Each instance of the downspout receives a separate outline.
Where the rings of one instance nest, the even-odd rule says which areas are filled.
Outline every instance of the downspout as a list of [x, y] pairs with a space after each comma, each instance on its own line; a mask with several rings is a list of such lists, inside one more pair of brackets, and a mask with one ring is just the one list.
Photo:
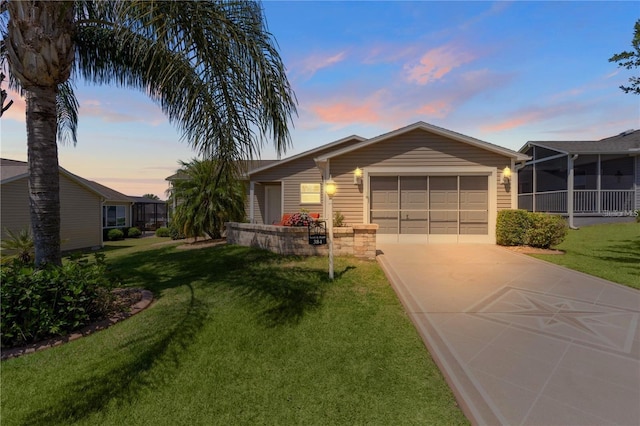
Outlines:
[[573, 156], [568, 156], [568, 160], [567, 199], [568, 223], [570, 229], [580, 229], [574, 226], [574, 161], [578, 158], [578, 154], [574, 154]]
[[255, 182], [252, 180], [250, 180], [250, 196], [249, 194], [250, 200], [250, 213], [249, 222], [253, 224], [254, 222], [255, 224], [255, 216], [254, 209], [255, 209], [254, 205], [255, 187]]
[[102, 198], [101, 203], [101, 210], [100, 217], [101, 217], [99, 229], [100, 229], [101, 248], [104, 248], [104, 225], [105, 221], [104, 212], [104, 206], [107, 200], [104, 198]]

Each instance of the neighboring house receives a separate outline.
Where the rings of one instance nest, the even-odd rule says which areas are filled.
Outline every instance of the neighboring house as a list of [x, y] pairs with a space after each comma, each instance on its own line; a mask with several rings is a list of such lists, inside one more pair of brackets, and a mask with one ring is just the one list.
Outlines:
[[[250, 170], [248, 174], [249, 182], [248, 219], [252, 223], [274, 224], [278, 222], [284, 213], [295, 213], [302, 209], [328, 216], [327, 197], [323, 190], [327, 180], [334, 179], [338, 190], [333, 199], [333, 212], [340, 211], [348, 224], [378, 224], [377, 241], [398, 242], [471, 242], [494, 243], [497, 211], [517, 207], [517, 175], [508, 177], [510, 170], [515, 170], [517, 164], [530, 159], [527, 155], [520, 153], [423, 122], [419, 122], [370, 139], [351, 136], [286, 159]], [[353, 176], [356, 169], [362, 173], [361, 177]]]
[[519, 179], [518, 192], [518, 207], [532, 211], [559, 213], [569, 217], [570, 226], [582, 225], [619, 220], [632, 220], [636, 210], [640, 208], [640, 130], [630, 130], [615, 136], [596, 141], [529, 141], [519, 151], [532, 158], [518, 172]]
[[[127, 196], [95, 182], [87, 180], [60, 168], [61, 249], [65, 251], [88, 248], [100, 248], [103, 244], [103, 228], [117, 228], [131, 226], [131, 207], [134, 201]], [[1, 207], [0, 226], [2, 230], [2, 238], [5, 238], [5, 230], [19, 231], [21, 229], [30, 227], [28, 184], [28, 167], [26, 162], [4, 159], [0, 159], [1, 180], [0, 185]]]

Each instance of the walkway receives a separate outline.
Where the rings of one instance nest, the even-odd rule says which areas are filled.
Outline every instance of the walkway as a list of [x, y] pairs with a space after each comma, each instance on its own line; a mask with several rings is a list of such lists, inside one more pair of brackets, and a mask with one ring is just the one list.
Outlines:
[[640, 292], [632, 289], [548, 263], [492, 245], [405, 245], [385, 244], [378, 259], [435, 360], [445, 375], [465, 413], [474, 424], [503, 425], [640, 425]]

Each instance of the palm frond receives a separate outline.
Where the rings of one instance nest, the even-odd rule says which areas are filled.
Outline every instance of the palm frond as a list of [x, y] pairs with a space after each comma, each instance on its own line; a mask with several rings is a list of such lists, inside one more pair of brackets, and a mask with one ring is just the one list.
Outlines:
[[[257, 3], [240, 1], [158, 2], [133, 1], [120, 3], [103, 13], [107, 19], [97, 20], [89, 15], [97, 13], [95, 9], [85, 11], [86, 19], [79, 19], [77, 29], [77, 72], [87, 79], [99, 84], [112, 83], [142, 90], [158, 103], [170, 120], [178, 126], [186, 140], [206, 157], [214, 157], [231, 165], [241, 159], [257, 158], [266, 138], [272, 138], [277, 152], [285, 153], [290, 144], [289, 123], [296, 112], [295, 96], [287, 80], [284, 66], [277, 52], [273, 38], [266, 30], [262, 10]], [[118, 24], [106, 24], [109, 19]]]

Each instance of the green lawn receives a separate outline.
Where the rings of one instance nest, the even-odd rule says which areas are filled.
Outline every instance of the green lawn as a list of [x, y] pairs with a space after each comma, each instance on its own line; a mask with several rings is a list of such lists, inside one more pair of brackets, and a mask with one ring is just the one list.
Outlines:
[[1, 425], [102, 424], [194, 425], [229, 424], [379, 424], [468, 424], [446, 384], [377, 264], [352, 258], [336, 258], [336, 281], [327, 280], [327, 259], [282, 257], [250, 248], [227, 246], [182, 251], [171, 245], [150, 246], [161, 240], [154, 237], [109, 244], [106, 251], [110, 263], [130, 286], [142, 286], [153, 290], [157, 300], [149, 309], [106, 330], [53, 349], [2, 362]]
[[565, 255], [535, 255], [535, 257], [625, 285], [633, 288], [640, 289], [640, 224], [636, 223], [612, 224], [587, 226], [577, 230], [570, 230], [566, 240], [556, 248], [566, 251]]

